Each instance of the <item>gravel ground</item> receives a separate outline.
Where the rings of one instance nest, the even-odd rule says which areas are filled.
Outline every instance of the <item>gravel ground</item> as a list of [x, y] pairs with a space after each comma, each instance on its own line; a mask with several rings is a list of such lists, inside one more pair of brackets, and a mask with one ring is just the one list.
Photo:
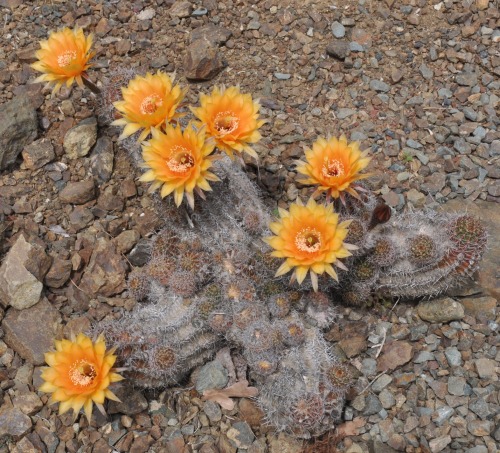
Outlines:
[[[294, 162], [318, 135], [345, 135], [373, 153], [371, 184], [384, 201], [397, 210], [427, 207], [478, 214], [489, 228], [489, 248], [476, 284], [453, 294], [447, 301], [375, 307], [369, 310], [339, 308], [340, 322], [326, 337], [337, 343], [361, 375], [344, 413], [345, 421], [362, 415], [366, 422], [357, 435], [345, 439], [338, 451], [389, 453], [393, 451], [494, 453], [500, 451], [500, 350], [499, 346], [500, 184], [499, 78], [500, 74], [500, 14], [498, 2], [485, 0], [441, 1], [436, 0], [286, 1], [122, 1], [39, 1], [0, 0], [0, 235], [0, 255], [6, 264], [10, 251], [35, 250], [30, 259], [32, 274], [24, 277], [36, 301], [24, 297], [7, 307], [0, 304], [0, 452], [100, 452], [301, 453], [303, 444], [264, 425], [260, 411], [247, 399], [241, 399], [233, 411], [221, 410], [217, 404], [202, 402], [196, 391], [188, 387], [157, 393], [123, 388], [124, 404], [108, 404], [109, 418], [96, 416], [89, 425], [83, 416], [74, 424], [70, 415], [59, 416], [43, 394], [36, 392], [44, 353], [55, 334], [86, 331], [92, 323], [134, 308], [125, 286], [129, 266], [144, 264], [147, 241], [162, 224], [154, 197], [147, 195], [129, 148], [115, 143], [120, 131], [105, 125], [108, 114], [91, 93], [74, 86], [53, 97], [44, 85], [34, 84], [33, 53], [50, 30], [75, 24], [96, 35], [96, 65], [89, 73], [99, 86], [126, 74], [126, 70], [176, 72], [179, 83], [189, 86], [188, 101], [194, 103], [215, 84], [235, 85], [261, 99], [264, 139], [255, 147], [260, 157], [258, 170], [249, 160], [248, 170], [272, 205], [285, 207], [299, 196], [306, 199], [312, 190], [297, 183]], [[99, 256], [110, 263], [101, 286], [94, 280]], [[207, 77], [205, 82], [187, 81]]]

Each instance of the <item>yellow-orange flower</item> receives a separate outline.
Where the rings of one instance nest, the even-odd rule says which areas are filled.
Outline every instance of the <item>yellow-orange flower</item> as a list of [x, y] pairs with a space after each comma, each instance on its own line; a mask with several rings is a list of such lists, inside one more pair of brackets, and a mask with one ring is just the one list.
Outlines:
[[93, 40], [93, 35], [85, 37], [83, 30], [79, 28], [73, 30], [65, 28], [60, 31], [55, 32], [51, 32], [48, 39], [40, 42], [41, 49], [34, 54], [39, 60], [30, 66], [36, 70], [44, 73], [35, 80], [35, 82], [55, 82], [55, 86], [52, 92], [56, 93], [65, 82], [68, 87], [76, 80], [79, 86], [83, 87], [82, 74], [91, 66], [88, 62], [95, 54], [90, 52]]
[[73, 408], [75, 420], [82, 406], [88, 420], [90, 420], [94, 402], [103, 413], [104, 411], [103, 405], [105, 398], [120, 401], [108, 387], [112, 383], [124, 379], [120, 375], [114, 372], [113, 368], [116, 358], [112, 350], [106, 352], [106, 347], [104, 337], [100, 335], [95, 343], [88, 337], [80, 333], [74, 340], [55, 340], [56, 351], [45, 353], [45, 361], [49, 366], [43, 368], [41, 376], [45, 382], [40, 386], [39, 391], [51, 393], [50, 403], [59, 402], [59, 414], [62, 414]]
[[124, 116], [111, 124], [125, 126], [119, 139], [123, 139], [144, 128], [138, 140], [143, 141], [154, 128], [159, 128], [183, 115], [175, 111], [186, 94], [186, 89], [182, 89], [179, 85], [173, 85], [173, 78], [159, 70], [155, 75], [149, 73], [144, 76], [138, 76], [131, 80], [127, 87], [122, 88], [122, 94], [123, 100], [114, 103], [115, 108]]
[[346, 137], [342, 135], [340, 139], [334, 138], [325, 139], [321, 138], [314, 142], [312, 148], [305, 151], [306, 161], [299, 161], [297, 165], [297, 171], [306, 177], [299, 179], [302, 184], [310, 184], [319, 185], [313, 196], [326, 192], [329, 197], [338, 198], [343, 191], [345, 191], [357, 198], [360, 198], [353, 185], [355, 181], [368, 177], [370, 175], [359, 173], [368, 166], [370, 159], [367, 155], [367, 151], [361, 153], [358, 142], [348, 143]]
[[185, 194], [190, 206], [194, 209], [194, 190], [204, 199], [202, 190], [212, 191], [208, 181], [216, 181], [220, 179], [208, 170], [211, 166], [215, 156], [211, 155], [215, 147], [213, 140], [206, 140], [205, 128], [197, 129], [190, 122], [183, 133], [180, 127], [166, 126], [165, 134], [156, 129], [152, 130], [153, 138], [143, 145], [143, 151], [144, 167], [149, 169], [139, 180], [153, 183], [150, 188], [150, 193], [161, 187], [161, 197], [165, 197], [173, 192], [176, 205], [179, 207]]
[[312, 197], [305, 206], [299, 201], [291, 205], [289, 211], [279, 208], [280, 217], [279, 221], [271, 223], [269, 227], [275, 235], [264, 239], [274, 250], [271, 255], [278, 258], [285, 258], [285, 260], [277, 271], [276, 276], [281, 276], [293, 269], [292, 281], [295, 277], [300, 285], [309, 271], [313, 287], [317, 291], [318, 285], [317, 276], [326, 272], [337, 281], [337, 275], [332, 265], [334, 264], [343, 269], [347, 269], [339, 259], [351, 256], [349, 249], [357, 249], [353, 245], [345, 243], [343, 239], [347, 236], [350, 220], [339, 223], [338, 214], [333, 211], [333, 204], [323, 205], [317, 204]]
[[251, 94], [241, 94], [239, 87], [230, 87], [226, 89], [215, 87], [210, 95], [200, 94], [200, 107], [191, 107], [192, 112], [207, 129], [207, 134], [215, 139], [217, 147], [225, 152], [233, 159], [233, 152], [241, 153], [245, 152], [257, 159], [259, 155], [249, 146], [261, 140], [261, 135], [258, 130], [265, 122], [265, 120], [259, 120], [259, 114], [260, 104], [252, 99]]

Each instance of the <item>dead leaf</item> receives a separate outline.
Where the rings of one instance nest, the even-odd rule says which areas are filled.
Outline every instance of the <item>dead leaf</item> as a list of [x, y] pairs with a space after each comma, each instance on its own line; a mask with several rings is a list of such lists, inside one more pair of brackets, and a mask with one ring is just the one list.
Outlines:
[[232, 410], [234, 407], [234, 401], [229, 397], [255, 397], [258, 393], [258, 389], [254, 387], [248, 387], [248, 380], [242, 380], [224, 389], [214, 389], [204, 390], [203, 392], [202, 401], [210, 400], [218, 403], [223, 409]]
[[340, 435], [343, 437], [355, 436], [359, 434], [359, 429], [365, 425], [366, 421], [364, 418], [358, 417], [353, 420], [347, 422], [337, 427], [339, 436]]

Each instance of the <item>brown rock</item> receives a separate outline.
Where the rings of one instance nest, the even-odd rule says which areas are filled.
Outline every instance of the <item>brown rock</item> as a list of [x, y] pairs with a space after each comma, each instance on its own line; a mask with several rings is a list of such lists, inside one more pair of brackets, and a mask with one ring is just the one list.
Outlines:
[[87, 180], [85, 181], [73, 182], [69, 182], [64, 189], [60, 192], [59, 197], [62, 203], [66, 203], [79, 204], [83, 204], [95, 198], [95, 189], [93, 180]]
[[208, 41], [211, 45], [216, 46], [220, 46], [226, 43], [230, 39], [232, 35], [231, 31], [225, 28], [217, 26], [213, 24], [208, 24], [208, 25], [201, 27], [196, 28], [191, 31], [189, 38], [191, 44], [197, 40], [202, 39]]
[[[141, 453], [146, 452], [150, 449], [149, 448], [154, 441], [154, 440], [151, 436], [147, 435], [143, 435], [136, 438], [132, 444], [132, 445], [129, 451], [131, 453]], [[182, 452], [182, 450], [175, 450], [175, 452]], [[167, 452], [170, 453], [170, 452], [167, 448]]]
[[187, 1], [179, 0], [181, 1], [176, 1], [171, 7], [168, 12], [172, 17], [185, 18], [190, 16], [192, 11], [192, 7], [191, 2]]
[[32, 425], [31, 418], [21, 412], [18, 408], [9, 408], [0, 412], [0, 440], [6, 436], [10, 436], [15, 440], [21, 437], [25, 434], [31, 429]]
[[497, 227], [500, 225], [500, 203], [477, 200], [473, 201], [460, 199], [455, 199], [446, 203], [442, 208], [445, 212], [455, 212], [462, 213], [466, 212], [479, 218], [485, 226], [488, 232], [488, 240], [486, 252], [484, 254], [478, 276], [478, 282], [486, 291], [489, 294], [498, 300], [500, 297], [500, 280], [498, 277], [498, 269], [500, 269], [500, 228]]
[[35, 447], [31, 441], [26, 437], [25, 437], [21, 439], [11, 451], [11, 453], [38, 453], [40, 450], [36, 448]]
[[367, 342], [364, 336], [355, 335], [350, 337], [342, 339], [339, 343], [340, 346], [343, 350], [348, 358], [354, 357], [363, 351], [367, 349]]
[[93, 295], [101, 295], [107, 297], [120, 293], [126, 288], [126, 283], [125, 279], [127, 268], [126, 262], [116, 250], [115, 245], [111, 242], [104, 238], [99, 238], [93, 252], [88, 266], [82, 278], [80, 285], [81, 289]]
[[25, 391], [27, 392], [21, 392], [14, 397], [13, 403], [15, 407], [21, 410], [24, 414], [28, 415], [32, 415], [40, 410], [43, 406], [42, 402], [36, 393]]
[[9, 310], [2, 323], [2, 327], [5, 332], [4, 340], [6, 344], [19, 354], [22, 358], [35, 365], [39, 365], [44, 364], [44, 353], [50, 350], [53, 346], [54, 340], [60, 328], [60, 316], [58, 312], [46, 299], [43, 299], [35, 305], [21, 311], [13, 309]]
[[50, 139], [42, 138], [26, 146], [22, 152], [23, 157], [25, 166], [30, 169], [37, 169], [54, 160], [55, 156], [54, 148]]
[[239, 402], [239, 416], [245, 421], [253, 428], [260, 428], [263, 423], [264, 414], [260, 408], [251, 400], [246, 398], [242, 398]]
[[115, 44], [115, 49], [117, 54], [120, 55], [126, 55], [131, 49], [131, 41], [127, 39], [122, 39]]
[[485, 10], [488, 8], [489, 4], [489, 0], [476, 0], [476, 6], [478, 9], [479, 10]]
[[45, 253], [44, 249], [38, 245], [33, 243], [32, 248], [28, 254], [28, 259], [25, 263], [25, 268], [36, 277], [37, 280], [42, 281], [49, 270], [52, 264], [53, 258]]
[[301, 453], [303, 450], [303, 444], [301, 441], [283, 433], [281, 433], [277, 436], [272, 436], [270, 440], [270, 448], [269, 453], [285, 453], [283, 452], [292, 453]]
[[129, 252], [137, 243], [140, 238], [140, 234], [134, 230], [129, 230], [121, 232], [116, 238], [112, 239], [116, 246], [118, 253], [122, 253], [124, 254]]
[[393, 370], [402, 365], [410, 361], [413, 355], [413, 348], [411, 344], [407, 342], [394, 341], [387, 344], [383, 347], [382, 354], [378, 360], [377, 367], [377, 371]]
[[70, 260], [63, 260], [56, 257], [53, 261], [52, 265], [46, 276], [44, 281], [47, 286], [54, 288], [60, 288], [66, 283], [70, 276], [72, 268], [72, 264]]
[[11, 248], [0, 268], [0, 305], [7, 306], [11, 306], [19, 310], [23, 310], [34, 305], [39, 301], [43, 285], [33, 274], [26, 269], [25, 263], [30, 262], [30, 254], [34, 247], [27, 242], [21, 234]]
[[497, 304], [497, 299], [492, 297], [486, 296], [484, 297], [479, 297], [465, 298], [460, 300], [460, 302], [463, 306], [467, 315], [475, 317], [482, 316], [484, 319], [493, 320], [495, 319], [496, 308]]
[[185, 75], [188, 80], [198, 81], [199, 80], [211, 80], [221, 71], [227, 66], [216, 46], [212, 45], [208, 39], [200, 39], [191, 43], [187, 49], [186, 57], [184, 63]]

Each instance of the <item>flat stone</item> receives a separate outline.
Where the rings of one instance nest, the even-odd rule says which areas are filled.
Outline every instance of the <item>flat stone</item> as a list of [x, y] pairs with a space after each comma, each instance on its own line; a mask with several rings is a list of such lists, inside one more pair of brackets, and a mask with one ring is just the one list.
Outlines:
[[128, 267], [124, 259], [121, 254], [117, 252], [114, 243], [104, 238], [99, 238], [91, 256], [89, 263], [80, 283], [82, 290], [93, 295], [99, 295], [107, 297], [121, 293], [126, 287], [126, 282], [125, 278]]
[[413, 188], [406, 193], [407, 199], [410, 203], [411, 202], [414, 207], [418, 208], [422, 208], [425, 204], [426, 196], [421, 192]]
[[20, 438], [30, 430], [32, 426], [31, 418], [21, 412], [21, 410], [17, 408], [9, 408], [0, 412], [0, 440], [4, 440], [6, 435], [16, 440]]
[[365, 409], [363, 410], [363, 414], [364, 416], [368, 416], [376, 414], [382, 410], [383, 408], [379, 400], [376, 395], [370, 394], [365, 398]]
[[378, 358], [377, 371], [384, 371], [393, 370], [402, 365], [410, 361], [413, 355], [413, 348], [411, 344], [407, 342], [393, 341], [384, 345], [381, 356]]
[[446, 297], [428, 301], [424, 301], [420, 302], [417, 308], [418, 314], [422, 320], [434, 323], [447, 322], [455, 320], [461, 320], [465, 314], [463, 306], [458, 302], [448, 297]]
[[202, 27], [198, 27], [191, 31], [189, 38], [191, 43], [195, 41], [200, 39], [208, 41], [214, 46], [220, 46], [226, 43], [231, 37], [232, 33], [229, 29], [211, 24], [209, 24]]
[[83, 120], [78, 124], [67, 131], [64, 137], [63, 144], [65, 152], [69, 159], [74, 159], [86, 156], [92, 147], [96, 143], [97, 135], [97, 121], [95, 117], [91, 117]]
[[439, 437], [431, 440], [429, 443], [429, 447], [432, 453], [437, 453], [442, 451], [443, 450], [451, 443], [452, 439], [449, 435]]
[[[209, 419], [212, 423], [216, 423], [220, 421], [222, 417], [222, 412], [220, 406], [216, 402], [209, 400], [204, 403], [203, 409], [205, 413]], [[240, 401], [240, 405], [241, 407], [241, 403]]]
[[452, 376], [448, 378], [448, 391], [451, 395], [460, 396], [465, 396], [466, 379], [462, 377], [458, 376]]
[[347, 339], [342, 339], [339, 343], [339, 345], [342, 349], [348, 358], [354, 357], [359, 354], [363, 351], [367, 349], [367, 342], [365, 336], [354, 335]]
[[413, 362], [418, 364], [427, 362], [435, 359], [435, 357], [433, 353], [426, 351], [422, 351], [414, 358]]
[[204, 81], [212, 79], [224, 69], [227, 65], [217, 47], [206, 40], [202, 39], [198, 39], [190, 44], [186, 51], [186, 56], [184, 60], [184, 65], [185, 75], [188, 80], [197, 81]]
[[379, 393], [380, 392], [392, 382], [392, 377], [386, 374], [384, 374], [378, 378], [372, 385], [372, 389], [375, 393]]
[[469, 405], [469, 409], [473, 412], [479, 417], [484, 420], [488, 418], [490, 416], [491, 412], [488, 403], [483, 399], [485, 398], [478, 398], [476, 399], [471, 401]]
[[21, 234], [9, 251], [0, 268], [0, 304], [5, 307], [11, 306], [21, 311], [34, 305], [40, 300], [40, 296], [44, 285], [30, 272], [25, 268], [30, 259], [30, 254], [35, 248], [26, 241]]
[[475, 360], [476, 369], [480, 378], [483, 379], [498, 380], [497, 373], [495, 369], [498, 364], [494, 360], [486, 358], [480, 358]]
[[255, 439], [255, 436], [250, 427], [247, 423], [243, 421], [234, 423], [231, 428], [227, 431], [226, 436], [235, 447], [243, 449], [248, 449], [252, 444]]
[[396, 403], [396, 401], [394, 395], [389, 390], [385, 389], [383, 389], [378, 396], [383, 408], [385, 409], [389, 409], [393, 407]]
[[54, 339], [61, 328], [59, 312], [45, 299], [43, 299], [35, 305], [21, 311], [13, 309], [9, 309], [2, 323], [5, 334], [4, 340], [6, 344], [19, 354], [22, 358], [35, 365], [41, 365], [45, 363], [44, 354], [53, 348], [54, 344]]
[[28, 415], [32, 415], [39, 411], [43, 407], [43, 403], [36, 393], [26, 391], [18, 394], [14, 397], [13, 403], [14, 407], [20, 409], [24, 414]]
[[108, 137], [105, 136], [98, 138], [90, 156], [91, 168], [92, 174], [100, 184], [108, 181], [111, 177], [113, 171], [114, 157], [114, 149], [112, 140]]
[[337, 21], [334, 21], [331, 26], [331, 29], [333, 34], [335, 38], [342, 38], [346, 35], [345, 34], [346, 31], [344, 25]]
[[450, 347], [445, 349], [444, 353], [449, 365], [452, 367], [455, 366], [461, 366], [463, 362], [461, 354], [456, 347]]
[[227, 371], [220, 362], [216, 361], [212, 361], [204, 365], [200, 370], [195, 382], [196, 389], [201, 395], [204, 390], [213, 389], [220, 389], [225, 387], [229, 379]]
[[447, 422], [453, 414], [454, 413], [454, 409], [448, 406], [442, 406], [436, 410], [432, 417], [432, 421], [437, 424], [436, 425], [440, 426]]
[[475, 436], [480, 437], [485, 436], [489, 436], [492, 430], [493, 426], [491, 421], [485, 420], [472, 420], [467, 424], [467, 428], [470, 433]]
[[36, 110], [30, 101], [27, 95], [17, 96], [12, 100], [2, 104], [0, 111], [0, 170], [3, 170], [15, 163], [18, 156], [26, 146], [35, 140], [37, 136], [38, 126]]
[[43, 138], [33, 142], [25, 147], [22, 152], [23, 159], [25, 164], [26, 168], [34, 170], [38, 169], [55, 159], [55, 153], [54, 148], [51, 141], [47, 138]]
[[303, 453], [303, 443], [300, 439], [296, 439], [290, 436], [283, 433], [281, 433], [277, 436], [271, 436], [269, 443], [270, 448], [269, 453]]
[[390, 91], [390, 86], [386, 83], [380, 80], [374, 79], [370, 81], [370, 89], [371, 89], [378, 92], [382, 92], [386, 93], [386, 92]]
[[69, 182], [59, 194], [60, 201], [64, 203], [79, 204], [83, 204], [95, 198], [95, 189], [94, 182], [91, 178], [90, 180], [74, 182]]
[[446, 181], [446, 175], [440, 172], [437, 172], [425, 178], [424, 182], [421, 186], [422, 191], [429, 194], [434, 195], [445, 187]]

